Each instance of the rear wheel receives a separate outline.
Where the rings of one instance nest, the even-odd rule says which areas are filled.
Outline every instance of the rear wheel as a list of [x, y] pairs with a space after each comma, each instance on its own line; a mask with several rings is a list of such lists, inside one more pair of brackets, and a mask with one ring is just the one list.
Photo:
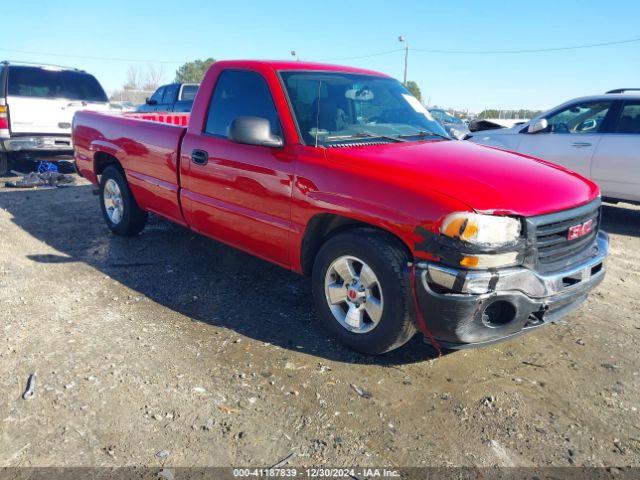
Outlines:
[[132, 236], [137, 234], [144, 229], [148, 217], [147, 213], [140, 208], [132, 194], [123, 172], [119, 168], [112, 166], [108, 166], [101, 175], [100, 187], [101, 207], [104, 219], [111, 231], [119, 235], [126, 236]]
[[326, 328], [343, 343], [362, 353], [377, 355], [396, 349], [406, 343], [416, 332], [412, 315], [410, 289], [406, 267], [409, 258], [403, 246], [394, 238], [382, 232], [369, 229], [359, 229], [335, 236], [324, 244], [314, 262], [312, 287], [315, 301], [321, 319]]

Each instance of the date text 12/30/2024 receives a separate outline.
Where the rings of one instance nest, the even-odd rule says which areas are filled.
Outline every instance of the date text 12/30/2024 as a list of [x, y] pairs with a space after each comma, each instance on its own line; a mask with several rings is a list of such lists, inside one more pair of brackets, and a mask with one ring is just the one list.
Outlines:
[[269, 468], [263, 469], [233, 468], [233, 477], [240, 478], [262, 477], [267, 478], [333, 478], [338, 479], [347, 478], [397, 478], [401, 476], [398, 470], [382, 468], [306, 468], [299, 469], [293, 468]]

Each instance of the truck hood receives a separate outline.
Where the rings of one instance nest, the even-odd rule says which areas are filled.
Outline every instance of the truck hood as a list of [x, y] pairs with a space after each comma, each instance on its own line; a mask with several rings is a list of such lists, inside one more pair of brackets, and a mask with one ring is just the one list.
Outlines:
[[349, 146], [327, 149], [327, 159], [354, 168], [365, 175], [406, 188], [421, 192], [427, 198], [431, 190], [465, 203], [469, 208], [478, 212], [491, 212], [524, 216], [534, 216], [572, 208], [589, 202], [599, 195], [598, 186], [576, 173], [555, 165], [523, 155], [461, 141], [428, 141], [386, 144], [371, 146]]

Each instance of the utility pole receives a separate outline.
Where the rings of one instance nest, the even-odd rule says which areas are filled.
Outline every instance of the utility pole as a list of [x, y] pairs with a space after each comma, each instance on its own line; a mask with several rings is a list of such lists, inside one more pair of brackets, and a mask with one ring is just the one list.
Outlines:
[[408, 44], [405, 39], [401, 34], [398, 38], [398, 41], [405, 44], [405, 48], [404, 69], [404, 84], [406, 87], [407, 81], [407, 75], [408, 55], [409, 48]]

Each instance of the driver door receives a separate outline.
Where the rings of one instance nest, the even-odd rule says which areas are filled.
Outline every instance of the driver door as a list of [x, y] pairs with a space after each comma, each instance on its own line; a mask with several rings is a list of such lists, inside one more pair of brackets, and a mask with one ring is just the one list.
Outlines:
[[547, 117], [548, 127], [543, 131], [535, 133], [522, 133], [523, 137], [518, 148], [518, 152], [533, 156], [565, 167], [579, 173], [587, 178], [591, 178], [591, 165], [593, 156], [602, 138], [603, 127], [609, 119], [612, 101], [604, 100], [578, 102], [553, 113]]
[[281, 123], [267, 83], [259, 73], [247, 70], [224, 70], [218, 78], [211, 98], [205, 127], [202, 133], [186, 133], [182, 144], [181, 177], [181, 199], [185, 219], [194, 230], [284, 266], [289, 266], [289, 237], [291, 229], [291, 200], [294, 166], [294, 158], [288, 149], [243, 144], [230, 141], [227, 136], [232, 120], [245, 115], [269, 119], [272, 132], [281, 135]]

